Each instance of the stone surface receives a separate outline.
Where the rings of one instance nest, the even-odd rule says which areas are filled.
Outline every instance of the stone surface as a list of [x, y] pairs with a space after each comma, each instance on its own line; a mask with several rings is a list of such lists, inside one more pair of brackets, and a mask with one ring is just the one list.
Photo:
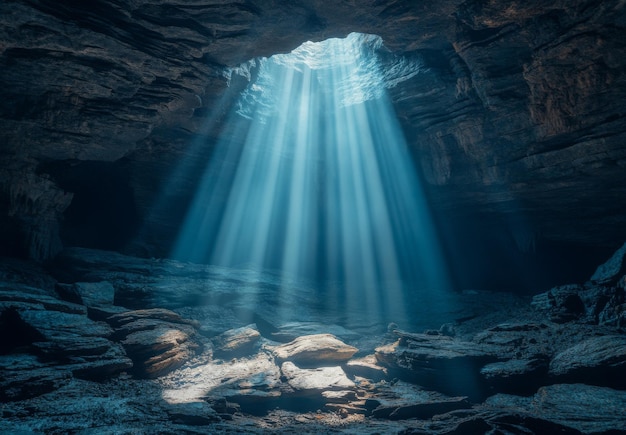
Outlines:
[[[321, 361], [306, 364], [278, 361], [273, 352], [277, 346], [270, 338], [279, 329], [268, 322], [257, 330], [261, 336], [250, 354], [234, 358], [216, 357], [211, 339], [225, 330], [247, 329], [253, 319], [270, 319], [278, 325], [295, 322], [302, 313], [316, 325], [336, 325], [347, 318], [305, 306], [307, 287], [294, 287], [295, 298], [280, 311], [252, 297], [253, 280], [261, 296], [286, 303], [285, 291], [269, 274], [219, 270], [176, 262], [129, 258], [118, 254], [78, 250], [81, 260], [54, 274], [65, 276], [64, 283], [109, 281], [116, 290], [126, 281], [135, 286], [150, 285], [169, 275], [187, 277], [233, 297], [214, 299], [200, 307], [188, 298], [189, 307], [130, 310], [117, 306], [89, 307], [57, 299], [53, 277], [26, 278], [32, 267], [12, 265], [14, 279], [0, 284], [0, 344], [0, 399], [2, 403], [0, 433], [357, 433], [449, 434], [476, 433], [622, 433], [624, 428], [623, 407], [623, 329], [584, 321], [584, 317], [558, 324], [550, 321], [546, 312], [530, 308], [529, 299], [514, 298], [510, 295], [473, 291], [460, 294], [454, 309], [439, 311], [438, 305], [429, 305], [428, 334], [407, 332], [365, 316], [347, 329], [361, 335], [348, 343], [367, 343], [365, 355], [331, 364]], [[122, 342], [144, 374], [146, 364], [165, 370], [152, 380], [134, 376]], [[576, 290], [585, 307], [605, 293], [596, 286], [585, 285]], [[391, 343], [377, 355], [392, 362], [384, 365], [369, 352], [372, 343]], [[542, 377], [547, 361], [564, 373]], [[546, 385], [556, 382], [586, 382], [582, 384]], [[411, 330], [425, 324], [419, 318]], [[168, 301], [164, 289], [158, 300]], [[20, 337], [7, 344], [6, 337]], [[49, 283], [40, 289], [35, 283]], [[444, 335], [454, 329], [454, 337]]]
[[529, 416], [536, 416], [543, 420], [549, 421], [586, 434], [597, 433], [620, 433], [626, 425], [626, 416], [623, 411], [626, 401], [626, 392], [608, 388], [577, 384], [558, 384], [541, 388], [533, 397], [498, 395], [489, 398], [485, 404], [501, 410], [509, 408], [516, 413]]
[[597, 385], [610, 386], [616, 388], [626, 388], [626, 340], [626, 335], [612, 335], [590, 338], [585, 340], [557, 354], [550, 363], [549, 374], [559, 379], [565, 379], [569, 382], [588, 383]]
[[106, 307], [114, 305], [115, 294], [115, 290], [111, 283], [104, 281], [99, 282], [79, 282], [71, 285], [65, 284], [61, 284], [57, 285], [57, 291], [62, 298], [71, 302], [82, 304], [88, 307]]
[[320, 394], [326, 390], [339, 390], [347, 388], [355, 387], [354, 383], [348, 379], [341, 367], [323, 367], [311, 369], [302, 369], [298, 367], [290, 361], [286, 361], [281, 366], [281, 374], [285, 377], [288, 384], [295, 392], [303, 394]]
[[[115, 327], [115, 333], [128, 355], [134, 362], [133, 372], [140, 377], [155, 378], [164, 375], [179, 367], [194, 356], [200, 345], [196, 340], [196, 330], [176, 314], [167, 310], [137, 310], [114, 315], [108, 319]], [[174, 321], [161, 320], [165, 318]]]
[[354, 347], [347, 345], [335, 337], [331, 334], [315, 334], [313, 335], [303, 336], [283, 345], [277, 346], [272, 348], [272, 352], [278, 360], [295, 362], [302, 364], [331, 364], [346, 361], [352, 357], [358, 350]]
[[225, 357], [237, 357], [252, 353], [261, 336], [257, 330], [255, 324], [227, 331], [213, 339], [215, 345], [215, 352]]

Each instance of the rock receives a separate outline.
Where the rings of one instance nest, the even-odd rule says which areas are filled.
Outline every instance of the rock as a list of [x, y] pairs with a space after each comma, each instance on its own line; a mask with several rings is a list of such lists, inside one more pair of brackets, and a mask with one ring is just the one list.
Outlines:
[[179, 367], [194, 355], [198, 347], [187, 333], [174, 326], [160, 324], [152, 329], [146, 329], [130, 333], [121, 342], [129, 357], [134, 361], [134, 373], [141, 377], [154, 378], [164, 375]]
[[116, 375], [131, 368], [133, 364], [119, 344], [112, 342], [108, 338], [113, 332], [108, 325], [90, 320], [86, 315], [38, 309], [20, 309], [14, 311], [9, 322], [9, 326], [25, 333], [24, 342], [14, 344], [19, 345], [29, 345], [28, 349], [50, 364], [63, 365], [64, 370], [72, 372], [75, 376], [87, 379], [95, 379], [99, 380]]
[[253, 352], [261, 337], [255, 325], [253, 324], [247, 326], [235, 329], [229, 330], [218, 336], [213, 339], [216, 354], [226, 357], [238, 357], [247, 355]]
[[516, 394], [529, 394], [535, 392], [539, 386], [545, 385], [548, 369], [549, 357], [542, 355], [531, 359], [514, 359], [502, 362], [495, 362], [484, 366], [480, 371], [480, 373], [494, 391]]
[[21, 354], [13, 355], [0, 355], [0, 402], [19, 401], [28, 399], [51, 392], [65, 385], [71, 380], [72, 376], [71, 371], [64, 367], [58, 367], [42, 363], [33, 355]]
[[358, 376], [369, 379], [374, 382], [378, 382], [389, 377], [388, 376], [387, 369], [379, 365], [375, 355], [369, 355], [362, 358], [352, 359], [347, 362], [344, 366], [345, 372], [351, 376]]
[[[626, 392], [609, 388], [579, 384], [557, 384], [540, 388], [534, 396], [528, 397], [513, 396], [502, 394], [495, 395], [486, 400], [486, 405], [492, 407], [498, 414], [506, 413], [519, 415], [515, 420], [527, 427], [535, 427], [536, 433], [556, 433], [546, 429], [554, 430], [559, 428], [550, 428], [546, 425], [540, 425], [541, 420], [564, 426], [569, 431], [561, 429], [561, 433], [581, 433], [590, 434], [613, 433], [622, 433], [626, 425], [626, 415], [623, 411], [626, 407]], [[526, 424], [522, 423], [525, 417], [529, 420]], [[544, 431], [539, 432], [542, 426]]]
[[57, 291], [62, 298], [68, 301], [84, 305], [88, 307], [106, 307], [114, 305], [115, 294], [115, 290], [111, 283], [107, 281], [99, 282], [80, 282], [72, 284], [56, 284]]
[[0, 283], [0, 311], [6, 308], [19, 305], [36, 309], [42, 309], [54, 311], [58, 311], [73, 314], [86, 314], [86, 308], [81, 305], [60, 300], [52, 292], [37, 288], [18, 284]]
[[621, 334], [589, 338], [557, 354], [550, 363], [549, 374], [561, 381], [585, 383], [607, 386], [614, 388], [626, 388], [626, 337]]
[[620, 278], [626, 274], [626, 264], [625, 260], [626, 252], [626, 243], [624, 243], [613, 255], [609, 260], [598, 267], [590, 279], [592, 283], [601, 284], [608, 284], [615, 283]]
[[347, 345], [330, 334], [317, 334], [299, 337], [292, 342], [271, 348], [272, 353], [280, 361], [290, 361], [305, 365], [312, 364], [332, 364], [349, 360], [358, 350], [357, 348]]
[[479, 374], [480, 369], [486, 364], [500, 360], [499, 353], [500, 349], [496, 346], [463, 341], [440, 335], [414, 334], [396, 331], [400, 338], [397, 342], [377, 348], [375, 355], [378, 362], [389, 369], [392, 376], [397, 375], [403, 378], [448, 394], [469, 396], [473, 398], [480, 398], [483, 393], [483, 380]]
[[550, 320], [556, 323], [564, 323], [578, 318], [586, 313], [585, 306], [578, 293], [584, 288], [578, 285], [566, 285], [556, 287], [551, 289], [547, 292], [534, 296], [531, 305], [536, 309], [549, 312]]
[[134, 322], [141, 319], [149, 319], [150, 321], [159, 320], [171, 323], [191, 325], [196, 325], [196, 323], [192, 321], [183, 318], [179, 315], [171, 310], [159, 308], [155, 308], [153, 309], [145, 309], [129, 311], [125, 311], [121, 313], [113, 315], [107, 318], [107, 322], [115, 328], [119, 328], [127, 323]]
[[340, 390], [348, 388], [354, 388], [355, 384], [349, 380], [341, 367], [325, 367], [310, 369], [302, 369], [298, 367], [290, 361], [286, 361], [281, 366], [281, 372], [289, 386], [299, 395], [321, 395], [323, 391], [330, 390]]

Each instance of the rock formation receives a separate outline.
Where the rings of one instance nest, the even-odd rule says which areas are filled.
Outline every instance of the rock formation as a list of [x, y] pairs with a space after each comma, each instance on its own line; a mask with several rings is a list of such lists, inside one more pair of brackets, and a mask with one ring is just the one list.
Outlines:
[[[432, 4], [387, 0], [285, 3], [273, 1], [159, 2], [99, 1], [87, 3], [40, 1], [11, 1], [2, 5], [0, 135], [0, 239], [3, 253], [41, 259], [50, 258], [66, 244], [120, 250], [141, 255], [166, 256], [200, 172], [218, 135], [230, 133], [222, 120], [247, 79], [228, 71], [254, 58], [290, 51], [306, 40], [318, 41], [355, 32], [379, 34], [393, 53], [421, 60], [425, 72], [389, 90], [435, 213], [440, 216], [443, 233], [449, 224], [450, 240], [478, 229], [491, 238], [505, 238], [527, 250], [539, 239], [615, 249], [616, 240], [626, 239], [623, 207], [626, 122], [623, 115], [626, 93], [623, 32], [626, 12], [620, 0], [593, 2], [586, 0], [547, 3], [537, 0], [513, 4], [501, 1], [449, 0]], [[196, 163], [181, 171], [181, 161]], [[206, 119], [214, 120], [207, 132]]]

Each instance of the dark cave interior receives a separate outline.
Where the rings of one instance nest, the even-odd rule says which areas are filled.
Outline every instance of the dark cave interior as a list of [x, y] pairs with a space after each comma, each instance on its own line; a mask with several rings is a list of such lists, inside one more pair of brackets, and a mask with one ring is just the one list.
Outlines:
[[626, 182], [626, 7], [621, 0], [511, 3], [498, 0], [444, 0], [433, 4], [403, 0], [261, 1], [98, 0], [94, 2], [14, 0], [0, 4], [0, 257], [0, 433], [188, 433], [611, 434], [626, 433]]

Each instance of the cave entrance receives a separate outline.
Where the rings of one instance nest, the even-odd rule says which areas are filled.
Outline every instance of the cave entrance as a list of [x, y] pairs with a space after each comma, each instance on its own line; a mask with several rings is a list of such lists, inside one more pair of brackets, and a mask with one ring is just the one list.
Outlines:
[[[378, 36], [353, 33], [343, 39], [330, 39], [319, 43], [307, 42], [292, 52], [254, 60], [230, 71], [231, 76], [245, 76], [250, 80], [229, 119], [231, 136], [223, 137], [201, 181], [173, 253], [174, 258], [231, 267], [275, 271], [284, 284], [294, 277], [311, 280], [319, 287], [324, 303], [344, 311], [357, 310], [370, 316], [396, 319], [414, 315], [415, 304], [404, 300], [408, 293], [416, 294], [424, 302], [424, 292], [449, 289], [446, 269], [420, 181], [408, 152], [405, 139], [386, 90], [422, 72], [420, 60], [399, 57], [387, 50]], [[412, 292], [402, 291], [408, 282]]]

